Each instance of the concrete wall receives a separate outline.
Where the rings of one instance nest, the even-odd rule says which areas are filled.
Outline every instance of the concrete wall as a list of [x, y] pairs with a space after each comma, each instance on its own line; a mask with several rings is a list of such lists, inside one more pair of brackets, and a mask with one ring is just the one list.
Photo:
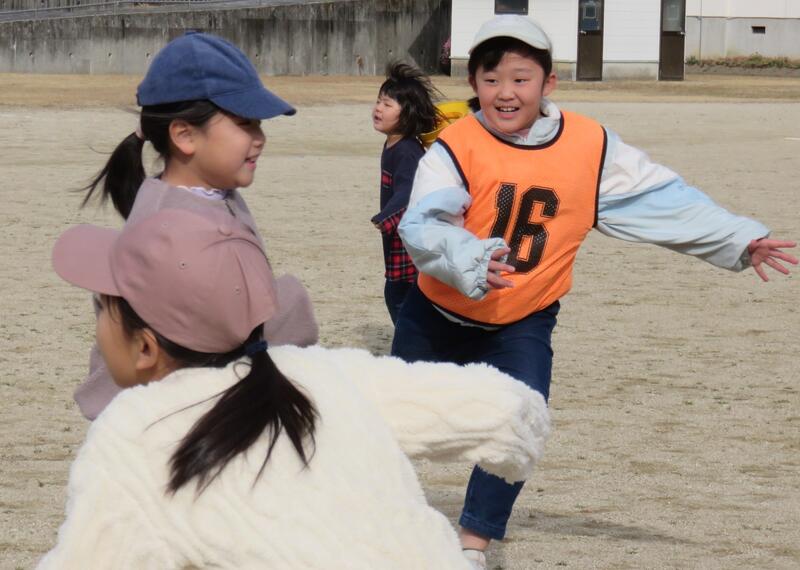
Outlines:
[[4, 11], [25, 10], [62, 7], [69, 7], [93, 2], [95, 0], [3, 0], [1, 9]]
[[128, 14], [0, 23], [0, 72], [72, 73], [144, 73], [153, 55], [170, 40], [191, 29], [217, 34], [240, 46], [263, 74], [382, 74], [387, 63], [394, 59], [408, 59], [429, 72], [437, 70], [440, 49], [449, 34], [450, 0], [351, 0], [322, 3], [221, 10], [197, 9], [191, 11]]
[[727, 18], [800, 18], [800, 0], [686, 0], [686, 16], [720, 17]]
[[[706, 59], [745, 56], [757, 54], [767, 57], [787, 57], [793, 59], [800, 59], [800, 18], [747, 18], [687, 17], [685, 56]], [[765, 27], [765, 33], [759, 34], [753, 32], [753, 27]]]
[[[687, 0], [686, 43], [686, 56], [704, 59], [745, 56], [758, 54], [768, 57], [786, 57], [800, 60], [800, 0]], [[753, 26], [765, 28], [765, 34], [753, 33]]]

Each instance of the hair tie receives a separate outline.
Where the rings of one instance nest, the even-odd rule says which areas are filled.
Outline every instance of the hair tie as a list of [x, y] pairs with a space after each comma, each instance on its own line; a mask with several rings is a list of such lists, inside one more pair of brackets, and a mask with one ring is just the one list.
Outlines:
[[255, 342], [249, 344], [245, 346], [245, 354], [248, 356], [252, 356], [260, 352], [265, 352], [268, 347], [267, 341], [262, 339], [262, 340]]

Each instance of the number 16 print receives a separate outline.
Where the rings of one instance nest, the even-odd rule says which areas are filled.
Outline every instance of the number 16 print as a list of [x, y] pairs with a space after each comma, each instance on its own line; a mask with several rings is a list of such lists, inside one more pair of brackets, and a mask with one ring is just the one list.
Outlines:
[[[516, 192], [516, 184], [502, 182], [496, 196], [497, 216], [491, 232], [491, 237], [505, 238], [511, 251], [508, 255], [507, 263], [514, 266], [517, 273], [527, 273], [534, 269], [540, 261], [548, 239], [548, 232], [544, 224], [532, 222], [530, 218], [536, 203], [542, 204], [542, 218], [552, 218], [556, 215], [559, 204], [559, 198], [552, 189], [533, 186], [521, 193], [520, 204], [510, 237], [506, 239], [506, 233], [514, 207]], [[522, 248], [530, 242], [526, 253]]]

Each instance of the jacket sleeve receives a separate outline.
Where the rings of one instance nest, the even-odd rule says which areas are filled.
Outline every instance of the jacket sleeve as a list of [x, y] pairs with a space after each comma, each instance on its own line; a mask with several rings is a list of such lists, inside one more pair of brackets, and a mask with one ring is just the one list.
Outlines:
[[502, 238], [493, 238], [482, 240], [464, 228], [464, 214], [470, 205], [471, 199], [452, 160], [440, 144], [434, 143], [419, 163], [415, 178], [409, 206], [398, 228], [400, 236], [416, 267], [421, 271], [453, 287], [471, 299], [481, 300], [488, 290], [486, 278], [491, 254], [506, 245]]
[[373, 224], [380, 224], [388, 218], [403, 211], [408, 205], [415, 173], [417, 169], [420, 158], [421, 151], [415, 153], [409, 148], [404, 148], [402, 154], [399, 158], [394, 172], [392, 178], [392, 195], [384, 207], [371, 220]]
[[460, 461], [479, 465], [486, 470], [511, 482], [526, 479], [531, 473], [535, 464], [542, 456], [550, 425], [547, 407], [542, 396], [522, 383], [485, 364], [459, 366], [449, 363], [407, 363], [395, 357], [376, 357], [363, 350], [342, 349], [331, 352], [341, 370], [355, 381], [361, 390], [377, 407], [405, 452], [412, 457], [443, 461]]
[[304, 347], [316, 344], [319, 337], [319, 332], [311, 299], [308, 291], [296, 276], [285, 274], [275, 278], [275, 287], [278, 304], [278, 312], [264, 324], [264, 336], [270, 346], [291, 345]]
[[632, 242], [653, 243], [677, 252], [695, 256], [716, 266], [734, 271], [740, 271], [749, 266], [748, 244], [751, 240], [768, 236], [769, 229], [757, 221], [731, 213], [717, 204], [701, 191], [689, 185], [670, 169], [652, 162], [645, 153], [622, 142], [618, 135], [608, 130], [608, 148], [599, 190], [597, 230], [607, 235]]
[[39, 562], [36, 570], [57, 570], [158, 569], [176, 567], [157, 531], [149, 521], [128, 487], [113, 469], [113, 458], [123, 451], [115, 442], [111, 442], [96, 430], [91, 430], [71, 469], [67, 493], [66, 519], [59, 529], [57, 543]]

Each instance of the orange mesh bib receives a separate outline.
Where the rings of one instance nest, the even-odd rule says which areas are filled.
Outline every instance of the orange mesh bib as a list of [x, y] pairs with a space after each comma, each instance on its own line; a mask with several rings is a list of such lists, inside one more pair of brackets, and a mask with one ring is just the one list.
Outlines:
[[514, 322], [550, 305], [569, 291], [572, 280], [572, 268], [579, 246], [595, 223], [599, 182], [606, 147], [606, 133], [600, 124], [583, 116], [563, 112], [559, 132], [550, 143], [534, 147], [520, 146], [500, 140], [485, 129], [474, 116], [467, 117], [446, 128], [439, 136], [439, 141], [449, 152], [461, 174], [473, 202], [464, 217], [464, 227], [481, 239], [502, 236], [512, 250], [507, 262], [515, 267], [516, 272], [506, 276], [515, 283], [513, 288], [490, 290], [483, 299], [475, 302], [449, 286], [426, 274], [419, 274], [419, 288], [433, 303], [468, 320], [488, 324], [506, 324]]

